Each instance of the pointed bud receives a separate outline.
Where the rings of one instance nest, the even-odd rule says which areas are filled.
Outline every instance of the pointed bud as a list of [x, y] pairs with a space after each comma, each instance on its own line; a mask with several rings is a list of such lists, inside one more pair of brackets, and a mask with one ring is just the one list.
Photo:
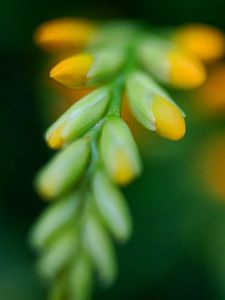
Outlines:
[[88, 78], [88, 73], [90, 69], [93, 64], [93, 59], [92, 55], [88, 54], [78, 54], [67, 58], [56, 65], [50, 72], [50, 77], [61, 84], [65, 86], [70, 88], [74, 88], [79, 86], [83, 86], [86, 82]]
[[129, 76], [127, 83], [127, 87], [129, 104], [134, 115], [141, 124], [148, 129], [155, 131], [160, 135], [164, 137], [172, 140], [176, 140], [180, 139], [184, 136], [185, 132], [185, 128], [184, 115], [177, 105], [173, 102], [167, 93], [160, 87], [147, 75], [143, 73], [139, 72], [135, 72]]
[[31, 240], [32, 246], [39, 250], [46, 246], [48, 241], [53, 235], [56, 232], [63, 226], [68, 223], [75, 218], [79, 208], [80, 204], [80, 198], [78, 194], [73, 192], [62, 199], [53, 204], [48, 208], [44, 212], [38, 220], [34, 227], [32, 231]]
[[91, 290], [93, 281], [92, 266], [90, 260], [84, 252], [81, 252], [76, 258], [71, 267], [71, 271], [69, 275], [69, 281], [68, 294], [72, 297], [69, 299], [84, 300], [88, 300], [90, 297]]
[[191, 53], [192, 53], [201, 60], [205, 62], [209, 62], [217, 59], [223, 56], [225, 52], [225, 35], [219, 30], [213, 27], [207, 25], [201, 24], [192, 24], [186, 25], [177, 29], [172, 38], [178, 46]]
[[116, 239], [123, 241], [127, 240], [130, 236], [132, 227], [130, 214], [129, 209], [125, 200], [122, 194], [110, 180], [104, 172], [99, 171], [94, 175], [93, 182], [93, 190], [95, 201], [97, 208], [101, 215], [105, 223]]
[[43, 197], [48, 198], [52, 198], [57, 197], [63, 194], [74, 187], [77, 182], [83, 173], [87, 164], [90, 152], [89, 140], [85, 139], [81, 139], [76, 141], [63, 150], [57, 154], [53, 158], [40, 172], [37, 178], [36, 183], [37, 189]]
[[101, 279], [105, 285], [110, 285], [114, 281], [117, 274], [117, 266], [115, 258], [115, 255], [112, 243], [108, 235], [100, 221], [94, 213], [92, 212], [87, 218], [84, 230], [84, 245], [87, 252], [90, 256], [98, 272]]
[[62, 269], [69, 261], [78, 249], [79, 241], [79, 236], [75, 229], [68, 229], [60, 235], [56, 240], [54, 240], [47, 250], [44, 253], [37, 265], [38, 269], [42, 276], [46, 277], [47, 278], [52, 278], [62, 270]]
[[77, 54], [66, 59], [57, 64], [50, 72], [50, 77], [57, 81], [59, 83], [67, 87], [71, 88], [75, 88], [80, 86], [89, 85], [94, 85], [100, 81], [106, 78], [114, 75], [122, 67], [124, 59], [124, 53], [122, 49], [109, 48], [107, 49], [103, 49], [86, 53]]
[[128, 127], [124, 121], [118, 117], [112, 116], [106, 122], [103, 128], [101, 137], [100, 144], [101, 155], [105, 166], [107, 171], [112, 179], [119, 184], [123, 185], [127, 184], [140, 174], [141, 170], [141, 164], [138, 151], [136, 144]]
[[202, 84], [206, 76], [204, 67], [202, 63], [196, 58], [190, 54], [176, 47], [171, 43], [154, 37], [144, 41], [140, 46], [139, 51], [139, 58], [144, 67], [155, 77], [162, 82], [173, 86], [179, 88], [194, 88]]
[[42, 48], [48, 51], [54, 51], [52, 52], [58, 51], [77, 50], [85, 46], [89, 42], [90, 38], [94, 35], [95, 29], [94, 24], [88, 21], [71, 18], [63, 18], [61, 19], [56, 19], [46, 22], [39, 26], [34, 35], [34, 39], [36, 44]]
[[185, 124], [183, 116], [180, 110], [174, 105], [170, 102], [165, 99], [165, 98], [158, 96], [156, 96], [153, 101], [152, 104], [152, 108], [155, 119], [155, 122], [156, 132], [161, 136], [171, 140], [178, 140], [182, 138], [184, 136], [185, 132]]
[[48, 130], [46, 134], [46, 139], [50, 147], [55, 149], [60, 148], [66, 143], [69, 143], [83, 134], [100, 120], [103, 116], [105, 112], [109, 102], [110, 98], [110, 92], [109, 88], [102, 88], [92, 92], [76, 103], [55, 122]]

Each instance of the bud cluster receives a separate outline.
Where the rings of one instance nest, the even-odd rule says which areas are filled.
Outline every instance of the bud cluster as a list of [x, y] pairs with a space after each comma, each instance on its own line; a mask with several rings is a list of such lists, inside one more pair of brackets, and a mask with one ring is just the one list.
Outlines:
[[[69, 19], [49, 21], [39, 27], [35, 34], [35, 42], [44, 49], [55, 53], [75, 52], [72, 56], [64, 59], [53, 67], [50, 72], [50, 77], [58, 83], [70, 89], [91, 87], [91, 91], [72, 106], [50, 126], [45, 135], [46, 142], [51, 148], [59, 150], [55, 155], [39, 173], [35, 182], [37, 190], [43, 198], [54, 201], [38, 220], [31, 234], [32, 245], [40, 254], [38, 268], [42, 275], [53, 282], [49, 300], [68, 299], [84, 300], [89, 298], [93, 282], [93, 273], [97, 272], [102, 282], [109, 285], [116, 279], [117, 267], [112, 238], [124, 243], [130, 237], [132, 228], [131, 217], [127, 203], [118, 187], [127, 185], [141, 174], [142, 166], [136, 143], [128, 126], [121, 117], [122, 97], [126, 94], [131, 112], [140, 124], [161, 136], [171, 140], [179, 140], [185, 135], [184, 114], [167, 92], [159, 83], [177, 88], [188, 89], [200, 85], [207, 76], [203, 62], [220, 56], [225, 50], [223, 35], [218, 32], [216, 37], [210, 35], [210, 29], [188, 27], [171, 30], [168, 34], [149, 32], [148, 28], [129, 23], [97, 25], [83, 20]], [[198, 40], [195, 31], [202, 30], [209, 30], [205, 37], [206, 56], [203, 51], [196, 51]], [[214, 37], [217, 42], [212, 48], [210, 44]]]

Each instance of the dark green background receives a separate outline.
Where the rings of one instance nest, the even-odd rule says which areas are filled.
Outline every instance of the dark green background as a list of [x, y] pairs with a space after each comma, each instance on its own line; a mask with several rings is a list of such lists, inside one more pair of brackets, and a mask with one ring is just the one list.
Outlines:
[[[45, 299], [44, 294], [45, 286], [35, 274], [33, 265], [34, 259], [27, 242], [29, 228], [44, 206], [33, 191], [32, 182], [37, 169], [48, 159], [49, 153], [42, 139], [43, 131], [37, 94], [36, 77], [40, 52], [32, 43], [32, 34], [37, 25], [50, 18], [67, 15], [93, 17], [97, 19], [114, 18], [142, 19], [156, 25], [173, 25], [189, 22], [204, 22], [218, 26], [225, 31], [225, 0], [189, 0], [185, 1], [149, 0], [127, 1], [123, 0], [109, 1], [99, 0], [87, 1], [47, 0], [31, 1], [1, 0], [0, 5], [0, 124], [1, 147], [0, 151], [1, 189], [0, 220], [0, 300], [34, 300]], [[193, 179], [188, 174], [187, 170], [202, 132], [194, 129], [190, 122], [186, 139], [178, 143], [158, 141], [157, 147], [145, 162], [144, 173], [138, 181], [124, 191], [131, 206], [135, 226], [133, 237], [127, 245], [118, 247], [120, 274], [116, 284], [110, 289], [104, 291], [98, 288], [95, 294], [95, 299], [155, 299], [199, 299], [225, 299], [225, 209], [223, 204], [218, 204], [210, 199], [207, 193], [200, 192]]]

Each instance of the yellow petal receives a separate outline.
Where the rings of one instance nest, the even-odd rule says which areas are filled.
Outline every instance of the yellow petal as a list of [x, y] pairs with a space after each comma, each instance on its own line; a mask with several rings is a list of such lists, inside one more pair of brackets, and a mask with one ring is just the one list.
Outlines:
[[50, 77], [57, 81], [59, 83], [65, 86], [70, 88], [74, 88], [85, 84], [87, 80], [87, 74], [91, 67], [93, 63], [93, 59], [91, 55], [85, 54], [79, 54], [68, 58], [62, 61], [55, 66], [50, 72]]
[[183, 47], [185, 50], [189, 51], [195, 55], [200, 59], [206, 62], [214, 60], [221, 57], [225, 52], [225, 37], [223, 33], [217, 29], [206, 25], [196, 24], [191, 25], [187, 25], [181, 28], [175, 35], [175, 40], [179, 46]]
[[169, 80], [171, 84], [179, 88], [194, 88], [200, 85], [204, 82], [206, 75], [205, 70], [203, 65], [199, 60], [192, 56], [188, 54], [178, 50], [173, 50], [168, 54], [169, 66]]
[[155, 120], [156, 131], [159, 135], [171, 140], [177, 140], [181, 139], [184, 135], [186, 130], [185, 127], [185, 122], [183, 116], [181, 112], [177, 107], [167, 100], [163, 98], [160, 96], [156, 96], [153, 101], [152, 108], [154, 114]]
[[129, 158], [125, 152], [121, 149], [118, 149], [115, 158], [116, 156], [116, 164], [115, 162], [116, 167], [115, 171], [113, 175], [113, 179], [116, 180], [114, 181], [121, 185], [126, 185], [130, 182], [131, 182], [134, 177], [134, 173], [133, 171], [132, 164], [129, 160]]
[[75, 49], [79, 49], [85, 45], [93, 34], [95, 27], [91, 22], [86, 21], [77, 19], [69, 18], [64, 18], [60, 19], [57, 19], [49, 21], [41, 25], [36, 31], [34, 35], [34, 39], [35, 43], [46, 50], [51, 51], [63, 51]]

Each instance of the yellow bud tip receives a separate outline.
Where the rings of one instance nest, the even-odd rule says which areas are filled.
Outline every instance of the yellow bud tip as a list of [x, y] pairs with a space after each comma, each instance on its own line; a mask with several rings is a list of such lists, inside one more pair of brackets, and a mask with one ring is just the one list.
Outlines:
[[212, 61], [219, 58], [223, 56], [225, 52], [225, 37], [223, 33], [219, 30], [215, 28], [206, 25], [196, 24], [191, 25], [187, 25], [179, 29], [175, 35], [174, 39], [176, 43], [184, 49], [192, 53], [198, 57], [201, 61], [207, 62]]
[[93, 63], [93, 58], [91, 55], [85, 54], [79, 54], [68, 58], [62, 61], [55, 66], [50, 72], [50, 77], [59, 83], [67, 87], [72, 88], [82, 86], [86, 83], [87, 79], [87, 74], [91, 67]]
[[44, 49], [48, 51], [65, 51], [75, 49], [79, 49], [85, 46], [88, 41], [92, 35], [95, 29], [95, 27], [92, 23], [88, 21], [70, 18], [64, 18], [60, 19], [57, 19], [49, 21], [39, 26], [34, 35], [34, 39], [35, 43]]
[[152, 106], [152, 108], [155, 119], [156, 132], [161, 136], [171, 140], [178, 140], [182, 138], [185, 134], [186, 129], [185, 126], [185, 122], [182, 114], [180, 110], [173, 104], [167, 100], [160, 96], [156, 96], [153, 101]]
[[60, 126], [53, 131], [47, 138], [47, 142], [50, 148], [57, 149], [61, 149], [64, 144], [64, 140], [61, 134], [64, 127], [64, 125], [62, 125]]
[[48, 186], [47, 183], [45, 185], [41, 186], [38, 187], [38, 192], [42, 198], [46, 199], [50, 199], [54, 197], [54, 192], [51, 187], [52, 186]]
[[121, 148], [116, 152], [116, 168], [114, 173], [113, 176], [114, 181], [123, 186], [126, 185], [132, 181], [134, 177], [134, 174], [132, 166], [130, 161], [128, 157]]
[[179, 88], [194, 88], [202, 84], [204, 81], [206, 77], [206, 72], [204, 67], [202, 63], [196, 58], [184, 52], [177, 50], [173, 50], [175, 51], [171, 51], [168, 55], [169, 65], [170, 65], [169, 70], [169, 80], [172, 85]]

